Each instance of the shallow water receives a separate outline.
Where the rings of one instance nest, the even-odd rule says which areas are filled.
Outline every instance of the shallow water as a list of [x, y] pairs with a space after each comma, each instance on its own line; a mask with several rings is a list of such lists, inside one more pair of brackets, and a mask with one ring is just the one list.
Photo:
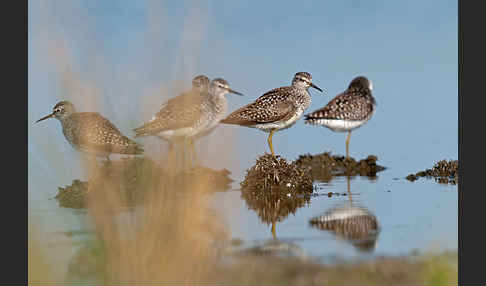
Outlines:
[[[315, 190], [309, 203], [297, 209], [296, 214], [289, 214], [283, 221], [276, 223], [276, 237], [278, 241], [292, 246], [292, 250], [281, 254], [315, 258], [325, 263], [371, 259], [378, 256], [406, 255], [415, 252], [457, 250], [457, 186], [440, 184], [431, 179], [421, 179], [411, 183], [403, 177], [394, 177], [392, 168], [388, 168], [378, 173], [375, 178], [357, 176], [349, 179], [343, 176], [335, 177], [329, 182], [314, 182]], [[56, 194], [56, 189], [50, 186], [49, 198], [40, 198], [30, 203], [29, 211], [31, 223], [42, 233], [41, 239], [52, 252], [53, 263], [67, 262], [85, 239], [90, 238], [90, 228], [89, 217], [86, 211], [58, 207], [57, 201], [51, 198]], [[268, 245], [272, 240], [271, 226], [262, 222], [255, 211], [249, 209], [238, 188], [238, 181], [234, 181], [233, 189], [223, 192], [217, 192], [206, 197], [210, 204], [220, 215], [230, 231], [232, 238], [242, 240], [242, 244], [234, 248], [235, 251]], [[343, 238], [328, 230], [321, 230], [310, 225], [309, 220], [333, 209], [352, 206], [365, 208], [376, 218], [379, 228], [376, 241], [368, 251], [354, 246], [352, 240]], [[121, 223], [134, 219], [134, 208], [129, 211], [121, 210], [117, 216]], [[36, 187], [51, 185], [47, 180]], [[328, 197], [329, 192], [335, 193]], [[143, 206], [135, 209], [142, 210]]]
[[[347, 193], [347, 182], [345, 177], [339, 177], [328, 183], [317, 183], [317, 196], [312, 196], [310, 204], [299, 209], [294, 215], [290, 214], [283, 222], [277, 223], [276, 231], [278, 240], [298, 245], [307, 255], [319, 258], [324, 262], [331, 262], [335, 260], [354, 260], [367, 259], [382, 255], [406, 255], [414, 252], [452, 250], [457, 250], [457, 186], [440, 185], [431, 180], [411, 183], [402, 178], [397, 180], [387, 177], [387, 170], [380, 172], [376, 181], [372, 181], [359, 177], [350, 180], [351, 202], [349, 195], [343, 195], [328, 197], [327, 192]], [[356, 247], [349, 241], [339, 238], [330, 231], [319, 230], [310, 226], [309, 219], [334, 208], [349, 205], [361, 206], [368, 209], [377, 219], [380, 229], [374, 249], [370, 251], [363, 251]], [[214, 194], [214, 206], [223, 214], [231, 228], [233, 236], [242, 239], [245, 247], [265, 244], [272, 236], [269, 226], [262, 224], [256, 214], [248, 210], [245, 201], [241, 199], [239, 191]]]

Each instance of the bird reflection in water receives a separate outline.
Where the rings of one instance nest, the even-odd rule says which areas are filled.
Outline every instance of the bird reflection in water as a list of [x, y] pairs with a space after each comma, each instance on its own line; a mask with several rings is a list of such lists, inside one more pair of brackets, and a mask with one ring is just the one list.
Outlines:
[[350, 189], [350, 178], [348, 175], [347, 182], [349, 204], [338, 206], [326, 212], [322, 216], [315, 217], [310, 220], [310, 225], [321, 230], [332, 231], [337, 237], [349, 242], [355, 246], [359, 251], [371, 252], [375, 249], [376, 243], [380, 230], [379, 224], [376, 217], [365, 207], [355, 203], [353, 205], [352, 196]]

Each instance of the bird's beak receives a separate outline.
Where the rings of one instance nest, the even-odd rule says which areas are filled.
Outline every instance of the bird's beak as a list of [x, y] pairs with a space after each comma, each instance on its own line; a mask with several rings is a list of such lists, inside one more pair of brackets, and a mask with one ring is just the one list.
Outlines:
[[243, 96], [243, 94], [239, 92], [235, 91], [231, 89], [228, 89], [229, 92], [235, 94], [242, 96]]
[[323, 92], [323, 90], [314, 84], [312, 83], [310, 83], [310, 86], [320, 91], [321, 92]]
[[37, 123], [46, 119], [50, 118], [54, 116], [54, 113], [52, 113], [36, 121], [36, 123]]

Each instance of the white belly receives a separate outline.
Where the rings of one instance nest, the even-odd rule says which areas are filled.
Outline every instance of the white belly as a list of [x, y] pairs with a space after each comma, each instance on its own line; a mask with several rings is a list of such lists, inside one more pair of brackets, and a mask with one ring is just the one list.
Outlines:
[[297, 121], [302, 115], [304, 111], [303, 109], [299, 109], [288, 121], [283, 121], [268, 123], [260, 124], [253, 126], [253, 127], [261, 130], [265, 132], [269, 132], [272, 130], [283, 130], [289, 128], [294, 125]]
[[336, 132], [341, 132], [350, 131], [359, 127], [366, 123], [369, 120], [347, 120], [325, 119], [319, 119], [313, 124], [317, 124], [322, 125]]
[[185, 138], [192, 134], [194, 128], [190, 127], [186, 128], [181, 128], [173, 130], [168, 130], [162, 131], [157, 134], [157, 136], [169, 141], [171, 141]]
[[206, 119], [207, 123], [196, 130], [193, 130], [193, 132], [190, 137], [195, 139], [204, 137], [212, 132], [216, 129], [220, 123], [220, 122], [225, 116], [227, 112], [228, 107], [227, 105], [227, 101], [225, 97], [219, 99], [217, 106], [213, 107], [214, 108], [213, 110], [216, 115], [215, 117]]
[[206, 127], [203, 131], [199, 132], [192, 136], [190, 137], [195, 138], [201, 138], [209, 134], [213, 131], [215, 130], [219, 123], [213, 123]]

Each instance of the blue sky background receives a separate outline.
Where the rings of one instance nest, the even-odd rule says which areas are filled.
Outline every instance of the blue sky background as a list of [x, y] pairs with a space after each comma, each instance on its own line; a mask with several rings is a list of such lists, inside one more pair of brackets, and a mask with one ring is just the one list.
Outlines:
[[[323, 106], [334, 96], [343, 91], [355, 76], [364, 75], [373, 81], [378, 108], [371, 121], [351, 135], [350, 155], [361, 158], [373, 153], [399, 177], [412, 170], [430, 167], [431, 162], [446, 158], [457, 158], [457, 1], [163, 1], [84, 1], [29, 1], [28, 59], [29, 63], [29, 170], [58, 177], [67, 184], [78, 174], [80, 157], [63, 138], [60, 124], [53, 119], [34, 125], [34, 121], [50, 112], [57, 101], [69, 99], [82, 111], [98, 111], [111, 120], [129, 137], [133, 137], [132, 129], [151, 117], [163, 101], [189, 86], [193, 75], [204, 73], [211, 78], [224, 77], [234, 89], [246, 94], [242, 97], [229, 95], [230, 111], [248, 103], [270, 89], [289, 84], [295, 72], [306, 71], [312, 74], [314, 83], [328, 91], [324, 95], [311, 88], [312, 102], [309, 112]], [[228, 167], [238, 179], [260, 154], [268, 151], [266, 140], [267, 134], [254, 129], [232, 126], [222, 126], [198, 144], [206, 164], [218, 168]], [[321, 127], [305, 125], [301, 119], [293, 128], [276, 134], [273, 139], [276, 152], [289, 159], [295, 159], [301, 153], [317, 153], [326, 150], [341, 154], [345, 152], [345, 135]], [[166, 149], [166, 144], [156, 139], [141, 139], [150, 155]]]

